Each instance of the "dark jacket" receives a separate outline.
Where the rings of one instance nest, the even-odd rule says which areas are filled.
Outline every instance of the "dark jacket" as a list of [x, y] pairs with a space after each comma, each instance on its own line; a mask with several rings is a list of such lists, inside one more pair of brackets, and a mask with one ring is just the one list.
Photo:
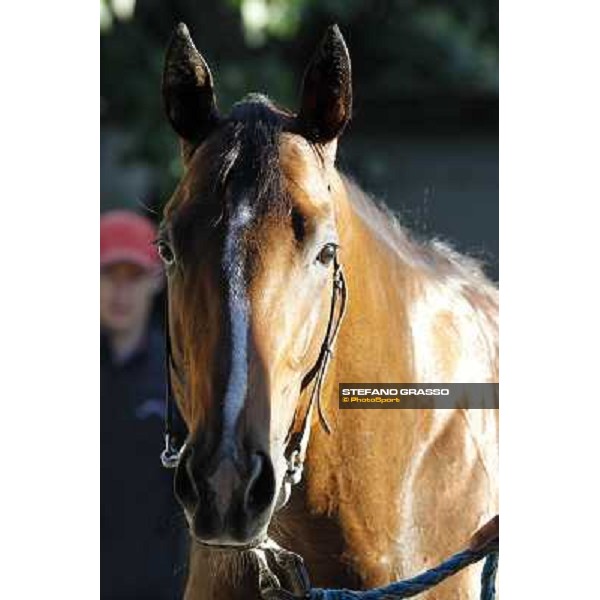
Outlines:
[[172, 473], [161, 466], [159, 456], [162, 449], [165, 378], [163, 335], [157, 331], [150, 331], [142, 347], [123, 364], [115, 364], [105, 337], [101, 335], [101, 598], [106, 599], [170, 600], [181, 596], [184, 563], [184, 517], [174, 498]]

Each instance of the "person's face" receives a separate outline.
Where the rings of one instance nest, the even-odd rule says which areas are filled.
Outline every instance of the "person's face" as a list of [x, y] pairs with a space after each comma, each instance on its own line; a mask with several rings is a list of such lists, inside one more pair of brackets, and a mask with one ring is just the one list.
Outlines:
[[147, 320], [152, 304], [152, 300], [160, 285], [159, 274], [151, 273], [137, 265], [128, 263], [118, 263], [101, 268], [101, 280], [100, 309], [101, 325], [110, 332], [117, 333], [124, 333], [143, 325]]

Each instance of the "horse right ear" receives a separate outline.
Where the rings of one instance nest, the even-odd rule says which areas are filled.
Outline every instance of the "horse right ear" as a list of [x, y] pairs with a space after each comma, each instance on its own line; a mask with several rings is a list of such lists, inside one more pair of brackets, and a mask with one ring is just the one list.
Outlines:
[[214, 95], [212, 75], [204, 59], [195, 47], [185, 24], [180, 23], [173, 33], [166, 54], [162, 82], [162, 92], [166, 114], [173, 128], [183, 141], [184, 158], [209, 135], [216, 125], [219, 119]]

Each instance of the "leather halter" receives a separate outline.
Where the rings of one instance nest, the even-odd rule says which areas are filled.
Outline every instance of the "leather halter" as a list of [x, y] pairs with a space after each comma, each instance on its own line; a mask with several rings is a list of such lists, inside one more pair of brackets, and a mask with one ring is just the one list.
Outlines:
[[[322, 386], [333, 351], [334, 345], [345, 313], [347, 301], [347, 289], [343, 272], [336, 255], [334, 261], [333, 287], [328, 322], [326, 332], [317, 361], [313, 367], [305, 376], [302, 382], [301, 393], [305, 390], [314, 379], [314, 384], [307, 407], [298, 431], [293, 432], [297, 410], [287, 437], [285, 455], [287, 466], [276, 508], [281, 508], [287, 501], [291, 492], [291, 486], [301, 482], [304, 462], [310, 434], [313, 410], [316, 402], [320, 424], [329, 435], [331, 430], [324, 414], [321, 402], [321, 394]], [[338, 297], [341, 302], [336, 316]]]
[[[301, 393], [314, 381], [314, 385], [299, 430], [293, 431], [299, 408], [297, 409], [287, 436], [285, 455], [287, 466], [276, 508], [283, 506], [289, 497], [291, 486], [301, 480], [304, 461], [310, 433], [313, 410], [316, 402], [320, 423], [329, 434], [330, 428], [324, 415], [321, 404], [321, 389], [332, 354], [334, 345], [345, 313], [347, 301], [347, 289], [342, 269], [336, 254], [334, 261], [333, 287], [326, 333], [316, 362], [302, 380]], [[185, 443], [178, 447], [176, 440], [177, 433], [173, 430], [175, 414], [172, 393], [171, 368], [175, 369], [175, 364], [173, 359], [169, 327], [168, 291], [167, 293], [165, 311], [165, 341], [166, 387], [164, 437], [165, 445], [160, 457], [163, 467], [171, 469], [177, 467], [181, 455], [185, 447]], [[338, 311], [338, 298], [341, 302]]]

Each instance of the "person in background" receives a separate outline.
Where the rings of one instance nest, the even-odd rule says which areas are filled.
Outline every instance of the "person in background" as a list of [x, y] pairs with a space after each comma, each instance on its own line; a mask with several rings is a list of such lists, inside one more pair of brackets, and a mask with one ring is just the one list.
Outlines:
[[158, 234], [150, 220], [133, 212], [120, 210], [108, 212], [101, 216], [100, 278], [101, 282], [100, 314], [101, 328], [101, 598], [108, 600], [119, 599], [170, 600], [181, 594], [183, 554], [183, 522], [172, 491], [172, 474], [161, 467], [159, 456], [162, 449], [165, 381], [164, 334], [151, 323], [151, 312], [155, 298], [163, 284], [160, 260], [153, 242]]

